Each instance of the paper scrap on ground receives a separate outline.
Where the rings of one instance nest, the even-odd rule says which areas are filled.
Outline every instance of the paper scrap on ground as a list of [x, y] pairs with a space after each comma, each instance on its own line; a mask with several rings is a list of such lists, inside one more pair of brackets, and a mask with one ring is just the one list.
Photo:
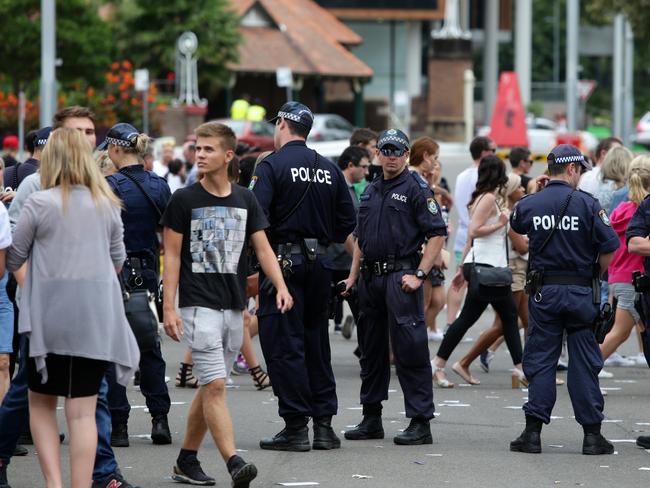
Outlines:
[[650, 426], [650, 422], [638, 422], [634, 425], [645, 426]]
[[248, 452], [248, 450], [244, 449], [236, 449], [236, 452]]
[[608, 468], [611, 466], [607, 465], [600, 465], [600, 468]]
[[441, 403], [449, 404], [456, 403], [460, 403], [460, 401], [458, 400], [445, 400]]
[[414, 464], [422, 465], [426, 464], [424, 462], [420, 461], [414, 461]]
[[599, 388], [603, 391], [618, 391], [622, 389], [621, 387], [601, 387]]
[[149, 434], [130, 434], [129, 437], [132, 438], [139, 438], [144, 439], [151, 440], [151, 435]]
[[498, 396], [485, 396], [486, 399], [500, 399], [500, 397]]
[[636, 443], [636, 440], [634, 439], [610, 439], [609, 441], [613, 443]]
[[173, 401], [172, 400], [171, 405], [186, 405], [187, 403], [188, 402], [180, 401]]
[[639, 470], [646, 471], [650, 471], [650, 467], [640, 467]]
[[443, 407], [468, 407], [472, 406], [470, 404], [458, 403], [455, 403], [451, 404], [441, 404], [438, 406]]
[[562, 419], [565, 417], [557, 416], [551, 416], [550, 419], [553, 420], [557, 420]]
[[358, 474], [354, 474], [353, 473], [352, 478], [359, 479], [372, 479], [373, 477], [374, 476]]
[[396, 393], [397, 390], [393, 389], [389, 389], [388, 392], [389, 393]]
[[622, 423], [623, 421], [624, 420], [616, 419], [605, 419], [601, 422], [606, 423]]
[[444, 456], [442, 454], [432, 453], [427, 453], [426, 456], [435, 457], [440, 457]]
[[349, 407], [346, 409], [351, 410], [362, 410], [363, 407]]
[[506, 406], [502, 408], [509, 409], [521, 410], [523, 408], [520, 406]]
[[613, 380], [614, 384], [615, 383], [632, 384], [637, 383], [637, 380], [631, 380], [627, 379], [629, 380]]
[[563, 445], [551, 444], [552, 445], [548, 445], [548, 447], [557, 448], [561, 448], [565, 447]]

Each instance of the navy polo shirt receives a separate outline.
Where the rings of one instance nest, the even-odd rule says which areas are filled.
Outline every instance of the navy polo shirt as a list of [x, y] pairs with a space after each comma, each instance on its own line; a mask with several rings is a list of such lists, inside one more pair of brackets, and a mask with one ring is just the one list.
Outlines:
[[360, 198], [357, 227], [355, 231], [361, 251], [366, 259], [374, 260], [385, 259], [392, 255], [397, 259], [411, 256], [420, 250], [426, 238], [447, 235], [447, 228], [438, 205], [430, 188], [420, 177], [405, 168], [397, 177], [386, 181], [383, 177], [377, 178], [370, 183]]
[[[343, 242], [354, 228], [355, 218], [355, 211], [348, 187], [342, 171], [328, 159], [307, 148], [304, 140], [289, 141], [279, 150], [271, 154], [259, 163], [249, 186], [257, 198], [271, 224], [271, 242], [276, 243], [296, 242], [304, 238], [316, 238], [322, 243]], [[311, 179], [313, 182], [298, 209], [288, 219], [284, 218], [300, 200], [308, 186]]]
[[[593, 266], [598, 255], [616, 251], [619, 245], [618, 236], [612, 228], [607, 215], [597, 200], [588, 193], [580, 190], [575, 190], [566, 182], [552, 179], [542, 191], [522, 198], [515, 207], [510, 218], [511, 227], [516, 233], [528, 235], [530, 252], [529, 259], [530, 270], [542, 270], [549, 275], [573, 275], [583, 277], [592, 277]], [[558, 227], [541, 254], [535, 251], [540, 248], [555, 225], [563, 205], [570, 192], [574, 192]]]

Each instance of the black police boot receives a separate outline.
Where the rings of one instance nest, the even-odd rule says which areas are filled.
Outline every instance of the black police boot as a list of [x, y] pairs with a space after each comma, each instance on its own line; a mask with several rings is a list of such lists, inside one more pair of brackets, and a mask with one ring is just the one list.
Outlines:
[[110, 443], [112, 447], [129, 447], [129, 443], [128, 430], [127, 424], [116, 424], [112, 426], [112, 430], [110, 439]]
[[394, 443], [398, 445], [413, 445], [432, 444], [432, 438], [429, 420], [423, 419], [413, 418], [407, 428], [402, 432], [393, 438]]
[[582, 453], [586, 455], [591, 455], [614, 454], [614, 446], [603, 437], [600, 432], [601, 424], [595, 424], [591, 425], [583, 425], [584, 435]]
[[7, 475], [7, 466], [1, 459], [0, 462], [0, 488], [11, 488], [8, 482]]
[[289, 417], [285, 418], [286, 427], [272, 438], [265, 438], [260, 441], [260, 448], [267, 450], [294, 451], [295, 452], [305, 452], [311, 449], [309, 438], [307, 425], [308, 419], [303, 416], [297, 416], [295, 417]]
[[153, 444], [160, 445], [172, 444], [172, 439], [171, 434], [168, 423], [167, 415], [162, 414], [160, 415], [153, 416], [152, 421], [152, 427], [151, 436]]
[[526, 428], [519, 437], [510, 443], [510, 451], [516, 452], [533, 453], [541, 453], [541, 439], [540, 437], [543, 421], [532, 416], [526, 416]]
[[344, 432], [344, 437], [349, 440], [359, 440], [380, 439], [384, 439], [384, 432], [381, 417], [381, 415], [364, 415], [361, 423], [352, 429]]
[[645, 449], [650, 449], [650, 436], [639, 436], [636, 441], [636, 445]]
[[328, 450], [340, 448], [341, 442], [335, 433], [331, 426], [331, 416], [327, 416], [323, 417], [313, 417], [313, 428], [314, 434], [312, 446], [314, 450]]

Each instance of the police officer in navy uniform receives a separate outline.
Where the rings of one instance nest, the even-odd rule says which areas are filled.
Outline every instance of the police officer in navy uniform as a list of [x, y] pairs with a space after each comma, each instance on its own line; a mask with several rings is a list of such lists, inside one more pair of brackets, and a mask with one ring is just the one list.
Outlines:
[[350, 241], [355, 221], [355, 210], [342, 172], [335, 164], [306, 147], [305, 141], [313, 124], [313, 114], [306, 106], [297, 102], [283, 104], [275, 119], [274, 143], [277, 150], [259, 163], [249, 186], [257, 197], [270, 222], [269, 239], [280, 260], [286, 282], [295, 302], [291, 312], [282, 315], [276, 306], [275, 293], [261, 272], [260, 279], [260, 306], [258, 311], [260, 341], [275, 393], [279, 400], [279, 415], [285, 420], [286, 428], [272, 438], [262, 439], [259, 446], [263, 449], [297, 451], [306, 451], [310, 449], [307, 425], [308, 417], [313, 417], [314, 436], [313, 449], [332, 449], [340, 447], [340, 442], [331, 427], [331, 419], [337, 412], [336, 386], [332, 369], [328, 330], [328, 308], [331, 274], [325, 253], [329, 243]]
[[510, 451], [541, 453], [540, 435], [543, 422], [549, 424], [556, 397], [556, 366], [561, 353], [563, 336], [566, 330], [569, 356], [568, 388], [577, 422], [582, 425], [584, 432], [582, 454], [612, 454], [614, 448], [600, 433], [604, 403], [597, 376], [604, 363], [593, 330], [595, 320], [599, 312], [598, 275], [605, 272], [619, 244], [619, 239], [611, 227], [607, 214], [590, 194], [577, 189], [581, 174], [592, 166], [573, 145], [561, 144], [553, 149], [547, 158], [550, 180], [542, 191], [525, 197], [517, 204], [510, 218], [512, 230], [529, 236], [529, 272], [527, 276], [529, 295], [529, 329], [523, 357], [523, 370], [529, 382], [528, 399], [523, 408], [526, 416], [526, 427], [522, 434], [510, 444]]
[[[106, 150], [118, 171], [106, 178], [110, 186], [123, 203], [121, 215], [124, 226], [124, 241], [127, 253], [127, 259], [122, 271], [123, 282], [128, 289], [146, 288], [157, 297], [159, 286], [159, 252], [160, 244], [158, 238], [159, 222], [171, 196], [167, 182], [153, 173], [144, 169], [142, 158], [147, 149], [150, 139], [128, 123], [118, 123], [110, 129], [104, 142], [97, 149]], [[152, 440], [154, 444], [170, 444], [172, 440], [167, 417], [171, 403], [165, 380], [166, 365], [158, 342], [153, 350], [141, 351], [140, 368], [140, 389], [145, 398], [152, 420]], [[109, 385], [108, 397], [113, 426], [111, 444], [117, 447], [125, 447], [129, 445], [127, 424], [130, 410], [125, 388], [115, 382], [113, 377]]]
[[[638, 298], [639, 302], [634, 305], [640, 307], [642, 320], [645, 326], [645, 330], [641, 334], [646, 360], [650, 366], [650, 316], [647, 311], [650, 311], [650, 237], [650, 194], [640, 204], [633, 215], [628, 225], [626, 233], [628, 252], [640, 255], [644, 257], [644, 274], [635, 279], [635, 285], [640, 293]], [[650, 436], [639, 436], [636, 441], [636, 445], [645, 449], [650, 449]]]
[[[389, 352], [389, 336], [395, 360], [396, 372], [404, 394], [406, 417], [412, 419], [408, 428], [394, 438], [394, 443], [402, 445], [431, 444], [432, 439], [429, 421], [433, 418], [434, 410], [427, 330], [424, 320], [423, 295], [422, 284], [435, 264], [440, 265], [440, 252], [448, 231], [432, 191], [420, 177], [406, 169], [410, 146], [407, 136], [399, 130], [389, 129], [378, 135], [377, 156], [383, 170], [383, 176], [372, 181], [361, 196], [353, 261], [349, 278], [345, 282], [347, 291], [357, 282], [360, 313], [358, 328], [358, 338], [361, 351], [360, 365], [362, 382], [360, 396], [363, 407], [363, 420], [358, 426], [345, 432], [346, 439], [352, 440], [384, 438], [384, 433], [381, 419], [382, 401], [387, 400], [390, 375]], [[427, 239], [423, 254], [418, 254]]]

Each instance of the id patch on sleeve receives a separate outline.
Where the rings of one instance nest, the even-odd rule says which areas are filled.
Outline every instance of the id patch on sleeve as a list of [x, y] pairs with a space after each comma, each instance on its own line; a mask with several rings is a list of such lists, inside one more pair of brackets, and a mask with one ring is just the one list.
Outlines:
[[256, 183], [258, 179], [258, 177], [256, 176], [252, 176], [251, 180], [249, 184], [248, 189], [252, 191], [253, 190]]
[[436, 215], [438, 212], [438, 208], [434, 198], [428, 198], [427, 201], [427, 208], [431, 214]]
[[609, 218], [605, 210], [603, 209], [601, 209], [598, 214], [600, 218], [604, 225], [611, 227], [611, 223]]

